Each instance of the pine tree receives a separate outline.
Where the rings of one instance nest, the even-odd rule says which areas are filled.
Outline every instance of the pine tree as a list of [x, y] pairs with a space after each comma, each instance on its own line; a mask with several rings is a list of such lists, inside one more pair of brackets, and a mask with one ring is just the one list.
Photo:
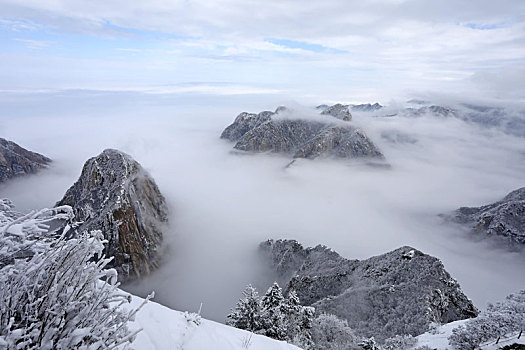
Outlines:
[[275, 339], [287, 341], [307, 349], [313, 344], [311, 332], [315, 309], [312, 307], [307, 307], [300, 305], [300, 301], [297, 295], [294, 291], [290, 291], [285, 299], [283, 295], [282, 290], [277, 283], [274, 283], [262, 298], [259, 297], [256, 290], [249, 284], [243, 292], [243, 296], [237, 303], [235, 308], [227, 317], [227, 323], [232, 326], [268, 336]]
[[256, 332], [262, 329], [261, 316], [261, 301], [255, 288], [249, 285], [243, 290], [243, 297], [238, 301], [234, 310], [227, 316], [228, 320], [227, 323], [232, 326], [253, 332]]
[[291, 290], [282, 304], [282, 309], [286, 322], [287, 340], [297, 345], [305, 348], [312, 344], [312, 338], [311, 331], [313, 319], [315, 311], [314, 307], [308, 307], [300, 305], [300, 300], [295, 291]]
[[286, 307], [283, 305], [284, 299], [282, 292], [282, 290], [275, 281], [262, 298], [262, 314], [264, 334], [269, 337], [280, 340], [285, 340], [287, 336], [287, 332], [285, 314], [283, 311]]

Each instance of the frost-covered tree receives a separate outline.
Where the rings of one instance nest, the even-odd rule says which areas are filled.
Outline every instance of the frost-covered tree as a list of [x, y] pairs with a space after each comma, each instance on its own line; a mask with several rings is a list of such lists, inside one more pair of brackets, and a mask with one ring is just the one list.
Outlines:
[[286, 307], [284, 304], [285, 300], [281, 288], [275, 281], [262, 298], [261, 303], [261, 318], [263, 321], [264, 334], [269, 337], [280, 340], [285, 340], [287, 336], [286, 319]]
[[231, 326], [253, 332], [257, 332], [263, 328], [261, 317], [261, 300], [255, 288], [249, 285], [243, 291], [243, 296], [237, 303], [232, 313], [227, 316], [227, 324]]
[[311, 332], [312, 336], [312, 340], [314, 344], [311, 348], [321, 350], [340, 350], [357, 349], [357, 338], [353, 330], [348, 325], [347, 321], [339, 318], [335, 315], [323, 313], [319, 315], [314, 319], [313, 319]]
[[315, 309], [312, 307], [308, 307], [300, 305], [300, 301], [295, 292], [290, 291], [286, 297], [283, 296], [282, 290], [276, 282], [268, 290], [264, 296], [260, 297], [254, 287], [248, 285], [243, 292], [243, 296], [237, 303], [235, 307], [227, 317], [227, 324], [239, 328], [247, 330], [279, 340], [284, 340], [307, 349], [312, 344], [311, 335], [311, 330]]
[[109, 260], [102, 256], [104, 240], [101, 232], [95, 232], [72, 239], [65, 239], [68, 229], [67, 224], [62, 237], [54, 238], [55, 231], [50, 229], [52, 223], [72, 219], [71, 208], [65, 207], [44, 210], [23, 215], [14, 212], [9, 202], [4, 200], [0, 204], [0, 248], [4, 264], [0, 269], [0, 349], [110, 349], [131, 342], [138, 331], [129, 331], [127, 324], [138, 310], [122, 311], [120, 307], [129, 301], [128, 296], [117, 290], [116, 271], [104, 269]]
[[282, 305], [282, 311], [285, 317], [287, 337], [288, 341], [305, 349], [311, 347], [313, 344], [311, 331], [312, 327], [315, 310], [316, 308], [300, 305], [300, 300], [295, 291], [291, 290], [286, 297]]
[[74, 215], [70, 206], [62, 206], [49, 209], [44, 209], [23, 214], [15, 211], [12, 202], [7, 199], [0, 199], [0, 268], [14, 263], [15, 260], [31, 258], [36, 252], [42, 252], [47, 251], [55, 239], [58, 238], [58, 232], [61, 231], [62, 225], [56, 225], [60, 222], [71, 226]]
[[486, 311], [482, 312], [477, 318], [469, 320], [466, 325], [455, 328], [449, 338], [449, 344], [456, 349], [475, 349], [482, 343], [513, 332], [519, 332], [525, 329], [525, 289], [517, 293], [507, 296], [506, 300], [493, 305], [489, 305]]

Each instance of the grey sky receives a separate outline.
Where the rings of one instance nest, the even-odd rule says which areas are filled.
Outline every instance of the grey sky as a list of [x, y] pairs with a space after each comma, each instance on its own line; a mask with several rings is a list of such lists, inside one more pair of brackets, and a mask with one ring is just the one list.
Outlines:
[[20, 1], [2, 0], [0, 4], [0, 41], [3, 47], [0, 57], [1, 89], [39, 88], [138, 89], [199, 82], [209, 90], [209, 84], [226, 83], [234, 85], [233, 94], [241, 89], [274, 92], [304, 99], [313, 98], [330, 100], [386, 98], [397, 94], [431, 90], [452, 92], [477, 91], [503, 97], [522, 97], [525, 93], [520, 85], [510, 89], [501, 88], [508, 82], [525, 79], [525, 2], [518, 0], [489, 1], [385, 0], [353, 1], [332, 0], [311, 2], [297, 1], [135, 1]]

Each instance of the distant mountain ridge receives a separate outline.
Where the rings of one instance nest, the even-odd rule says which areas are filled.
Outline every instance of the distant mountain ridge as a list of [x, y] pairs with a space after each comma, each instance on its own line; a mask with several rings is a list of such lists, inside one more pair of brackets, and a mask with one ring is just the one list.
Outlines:
[[286, 107], [279, 107], [275, 112], [267, 111], [256, 114], [243, 112], [236, 117], [235, 121], [222, 132], [221, 138], [237, 143], [233, 147], [238, 150], [250, 152], [269, 152], [286, 154], [296, 158], [305, 158], [312, 159], [323, 156], [341, 158], [369, 158], [384, 159], [383, 154], [367, 136], [363, 131], [349, 124], [352, 116], [347, 106], [339, 104], [321, 109], [321, 115], [326, 115], [334, 118], [333, 123], [328, 119], [311, 120], [303, 117], [298, 113], [293, 113], [286, 119], [278, 118], [278, 114], [289, 111]]
[[494, 203], [478, 207], [461, 207], [449, 215], [443, 216], [455, 222], [466, 225], [471, 228], [471, 231], [476, 234], [481, 234], [487, 237], [493, 236], [505, 238], [509, 243], [525, 244], [525, 186], [509, 193], [501, 200]]
[[29, 174], [33, 174], [48, 167], [49, 164], [52, 160], [38, 153], [32, 152], [11, 141], [9, 141], [3, 138], [0, 138], [0, 183], [4, 182], [12, 178]]

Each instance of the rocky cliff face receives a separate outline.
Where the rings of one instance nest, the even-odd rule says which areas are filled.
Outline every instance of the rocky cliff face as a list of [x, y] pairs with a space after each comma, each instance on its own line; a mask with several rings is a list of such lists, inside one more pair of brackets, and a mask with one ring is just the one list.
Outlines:
[[425, 254], [411, 247], [403, 247], [388, 253], [361, 261], [345, 259], [332, 250], [322, 246], [304, 249], [298, 242], [291, 240], [270, 240], [260, 244], [260, 251], [280, 278], [287, 281], [286, 291], [295, 290], [303, 304], [314, 306], [318, 313], [323, 312], [331, 313], [347, 320], [350, 326], [360, 334], [383, 339], [398, 334], [408, 334], [417, 335], [427, 331], [431, 322], [445, 323], [476, 316], [478, 312], [471, 302], [462, 292], [459, 285], [444, 268], [440, 260]]
[[0, 183], [17, 176], [35, 173], [41, 169], [46, 168], [51, 161], [50, 159], [40, 154], [29, 151], [21, 147], [15, 143], [2, 138], [0, 138]]
[[462, 207], [455, 211], [449, 218], [458, 223], [469, 225], [474, 233], [489, 236], [498, 236], [502, 237], [511, 243], [525, 244], [525, 186], [510, 193], [500, 201], [487, 205], [479, 207]]
[[163, 225], [167, 223], [167, 208], [165, 200], [154, 181], [138, 163], [128, 155], [116, 150], [107, 149], [99, 155], [88, 160], [85, 164], [79, 179], [66, 193], [61, 201], [57, 205], [68, 205], [73, 208], [76, 220], [83, 222], [77, 229], [77, 232], [101, 230], [105, 237], [109, 241], [104, 253], [108, 256], [113, 256], [112, 266], [117, 269], [121, 281], [132, 280], [148, 274], [159, 265], [163, 238], [162, 233]]
[[317, 110], [322, 110], [321, 114], [333, 117], [333, 122], [329, 118], [322, 120], [314, 120], [303, 118], [299, 115], [292, 114], [293, 118], [278, 118], [277, 114], [287, 108], [279, 107], [275, 112], [265, 111], [258, 114], [242, 113], [236, 118], [234, 122], [223, 131], [221, 138], [236, 142], [234, 149], [250, 152], [270, 152], [287, 154], [295, 158], [307, 158], [311, 159], [323, 156], [343, 158], [369, 158], [384, 159], [382, 153], [366, 135], [363, 131], [347, 123], [352, 117], [348, 107], [339, 104], [329, 107], [320, 106]]

